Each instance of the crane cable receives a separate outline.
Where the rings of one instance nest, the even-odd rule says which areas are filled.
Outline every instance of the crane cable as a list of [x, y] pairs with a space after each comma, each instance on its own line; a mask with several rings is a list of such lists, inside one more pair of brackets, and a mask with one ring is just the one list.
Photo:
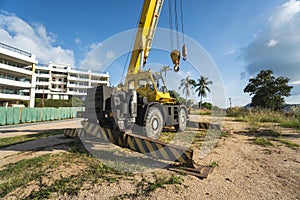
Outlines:
[[177, 47], [175, 48], [179, 49], [180, 48], [179, 43], [179, 35], [178, 20], [178, 14], [177, 7], [177, 3], [176, 3], [177, 1], [175, 0], [174, 3], [175, 1], [174, 5], [175, 19], [175, 23], [176, 37]]
[[[181, 8], [178, 8], [177, 0], [174, 1], [174, 7], [172, 5], [172, 0], [168, 0], [169, 14], [169, 21], [170, 35], [171, 51], [173, 50], [174, 46], [174, 38], [173, 33], [174, 35], [173, 23], [175, 24], [175, 28], [176, 34], [175, 32], [176, 38], [176, 48], [179, 49], [180, 47], [180, 42], [179, 21], [179, 11], [180, 13], [180, 20], [181, 30], [182, 40], [183, 46], [185, 43], [184, 25], [183, 8], [183, 0], [180, 0], [180, 4], [179, 7]], [[174, 18], [174, 23], [173, 20], [173, 15], [175, 15]], [[174, 8], [174, 12], [173, 11]]]
[[181, 25], [182, 31], [181, 29], [182, 35], [182, 39], [184, 45], [185, 43], [185, 41], [184, 36], [185, 36], [184, 32], [184, 28], [183, 15], [183, 6], [182, 1], [184, 0], [180, 0], [180, 10], [181, 14], [180, 12], [181, 16]]
[[174, 47], [173, 40], [174, 42], [173, 35], [173, 31], [172, 33], [173, 28], [173, 24], [172, 13], [172, 7], [171, 0], [168, 0], [169, 14], [169, 23], [170, 33], [170, 37], [171, 51], [172, 51]]

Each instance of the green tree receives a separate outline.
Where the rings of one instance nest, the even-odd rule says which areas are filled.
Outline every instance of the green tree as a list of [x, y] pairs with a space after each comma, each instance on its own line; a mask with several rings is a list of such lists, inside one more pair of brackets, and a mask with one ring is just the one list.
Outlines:
[[207, 110], [212, 110], [213, 105], [212, 104], [208, 102], [203, 102], [205, 103], [202, 103], [201, 107], [204, 108], [209, 109]]
[[181, 78], [181, 83], [179, 87], [179, 89], [182, 89], [183, 93], [183, 95], [184, 93], [186, 98], [184, 99], [187, 101], [188, 96], [190, 96], [190, 89], [194, 87], [194, 86], [196, 82], [194, 81], [196, 80], [190, 79], [189, 74], [186, 78], [182, 79]]
[[205, 97], [207, 97], [207, 92], [210, 92], [211, 91], [209, 87], [207, 86], [209, 85], [213, 83], [213, 82], [208, 80], [208, 77], [201, 76], [200, 79], [198, 79], [196, 84], [194, 85], [196, 89], [195, 91], [198, 92], [198, 97], [200, 97], [199, 108], [201, 109], [202, 102], [202, 98]]
[[179, 93], [174, 90], [169, 90], [169, 93], [171, 97], [176, 99], [176, 102], [182, 104], [186, 104], [186, 100], [182, 97], [181, 97]]
[[268, 109], [275, 110], [279, 110], [283, 107], [285, 100], [284, 102], [284, 97], [290, 96], [291, 89], [293, 88], [292, 86], [288, 86], [289, 78], [284, 77], [280, 77], [276, 78], [272, 75], [274, 71], [270, 70], [263, 70], [254, 78], [250, 78], [248, 85], [244, 88], [244, 92], [246, 93], [250, 93], [250, 96], [253, 96], [252, 99], [251, 105], [255, 107], [267, 108]]

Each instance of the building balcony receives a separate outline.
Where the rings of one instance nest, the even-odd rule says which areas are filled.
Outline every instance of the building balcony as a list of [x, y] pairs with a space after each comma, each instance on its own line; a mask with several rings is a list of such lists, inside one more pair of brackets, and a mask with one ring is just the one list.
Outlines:
[[0, 99], [11, 100], [21, 100], [28, 101], [30, 100], [30, 96], [15, 94], [11, 94], [1, 93], [0, 91]]
[[65, 88], [52, 88], [51, 87], [50, 92], [65, 92], [68, 90]]
[[1, 63], [0, 64], [0, 69], [4, 69], [5, 71], [9, 71], [14, 74], [19, 73], [17, 74], [27, 75], [28, 77], [32, 76], [32, 71], [24, 68], [20, 68], [9, 65], [8, 65]]
[[76, 74], [89, 75], [91, 71], [89, 70], [84, 71], [82, 70], [78, 70], [70, 69], [72, 70], [67, 71], [72, 74]]
[[37, 62], [35, 55], [30, 53], [16, 48], [5, 44], [0, 42], [0, 53], [4, 55], [6, 55], [13, 58], [18, 59], [24, 62], [31, 63], [32, 63], [36, 64]]
[[51, 85], [50, 84], [49, 82], [38, 82], [37, 80], [36, 85], [47, 86]]
[[14, 87], [26, 88], [30, 88], [31, 87], [31, 83], [29, 82], [25, 82], [12, 80], [8, 79], [0, 78], [0, 84], [3, 85], [8, 85]]
[[49, 75], [51, 74], [37, 74], [35, 75], [39, 78], [49, 78], [49, 80], [51, 76]]
[[67, 87], [69, 88], [73, 88], [77, 86], [78, 85], [74, 84], [67, 83]]
[[91, 80], [91, 83], [95, 83], [106, 84], [108, 83], [108, 80]]
[[73, 86], [71, 87], [81, 89], [86, 89], [91, 88], [91, 86], [87, 86], [83, 85], [72, 84]]
[[75, 80], [73, 81], [77, 80], [77, 77], [71, 76], [67, 76], [67, 79], [70, 80]]
[[64, 85], [68, 84], [64, 81], [59, 81], [55, 80], [57, 81], [51, 81], [51, 84], [58, 85]]
[[49, 94], [50, 92], [50, 90], [48, 89], [42, 90], [44, 89], [37, 89], [36, 88], [35, 93], [41, 94], [45, 93], [43, 94]]
[[68, 91], [67, 93], [68, 95], [81, 96], [86, 96], [87, 94], [88, 93], [84, 93], [72, 91]]
[[53, 77], [55, 77], [62, 78], [60, 77], [64, 78], [68, 76], [67, 74], [59, 74], [51, 73], [52, 78]]

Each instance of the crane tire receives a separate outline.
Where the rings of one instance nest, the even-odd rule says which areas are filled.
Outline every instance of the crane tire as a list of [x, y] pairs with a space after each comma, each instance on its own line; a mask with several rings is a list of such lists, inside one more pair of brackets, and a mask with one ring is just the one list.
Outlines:
[[182, 132], [186, 129], [187, 121], [187, 114], [185, 110], [186, 109], [180, 108], [179, 114], [179, 118], [178, 120], [179, 122], [180, 123], [174, 126], [176, 130], [176, 131], [181, 132]]
[[161, 112], [159, 108], [155, 107], [150, 107], [146, 118], [145, 127], [145, 132], [146, 136], [154, 139], [158, 139], [159, 138], [163, 128], [163, 117]]

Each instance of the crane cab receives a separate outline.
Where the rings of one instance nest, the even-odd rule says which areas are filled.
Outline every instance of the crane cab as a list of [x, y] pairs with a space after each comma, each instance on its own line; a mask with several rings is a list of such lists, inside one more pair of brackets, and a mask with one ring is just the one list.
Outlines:
[[145, 99], [149, 102], [159, 102], [163, 104], [175, 104], [176, 102], [175, 98], [172, 98], [169, 93], [166, 86], [165, 81], [162, 76], [161, 73], [149, 70], [147, 71], [141, 71], [135, 74], [128, 75], [125, 84], [125, 88], [127, 91], [130, 90], [136, 90], [137, 94], [138, 94], [142, 97], [147, 98]]

